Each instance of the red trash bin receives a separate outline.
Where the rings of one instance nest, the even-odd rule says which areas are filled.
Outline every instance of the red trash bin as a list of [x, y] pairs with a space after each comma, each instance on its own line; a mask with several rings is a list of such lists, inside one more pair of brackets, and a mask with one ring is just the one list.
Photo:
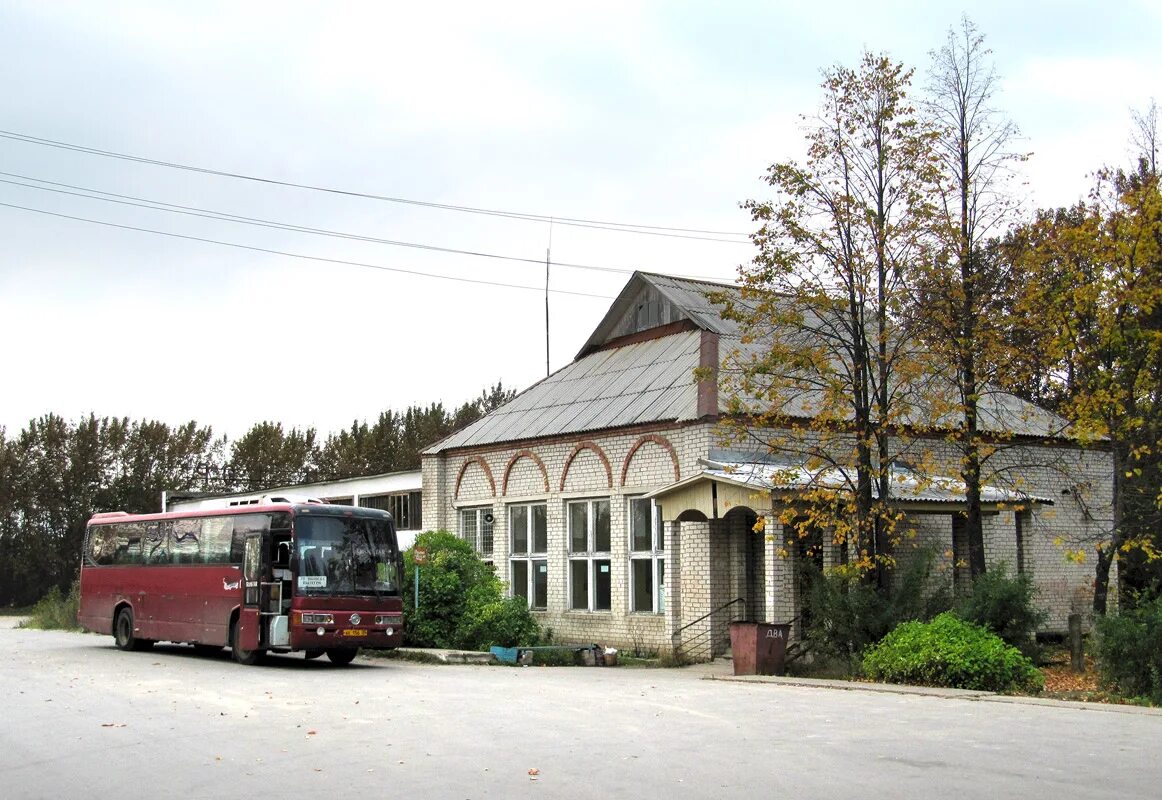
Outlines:
[[747, 622], [731, 622], [730, 629], [734, 675], [782, 675], [784, 670], [786, 650], [791, 626], [787, 624]]

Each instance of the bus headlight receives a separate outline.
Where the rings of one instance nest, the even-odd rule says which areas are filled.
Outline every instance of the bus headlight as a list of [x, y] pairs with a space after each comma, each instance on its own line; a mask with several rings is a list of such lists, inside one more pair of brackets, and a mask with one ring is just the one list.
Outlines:
[[376, 615], [375, 620], [375, 624], [378, 626], [398, 626], [402, 625], [402, 617], [398, 615]]
[[324, 625], [333, 624], [334, 620], [333, 614], [329, 613], [301, 613], [301, 623], [305, 625]]

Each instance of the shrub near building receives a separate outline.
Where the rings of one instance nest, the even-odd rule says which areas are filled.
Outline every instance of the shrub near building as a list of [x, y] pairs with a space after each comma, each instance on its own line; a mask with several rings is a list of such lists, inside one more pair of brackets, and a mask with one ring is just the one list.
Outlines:
[[1097, 622], [1097, 665], [1103, 685], [1129, 698], [1140, 698], [1162, 706], [1162, 595], [1152, 601], [1123, 612], [1119, 615], [1099, 618]]
[[863, 667], [867, 677], [888, 682], [1012, 693], [1038, 691], [1044, 686], [1044, 678], [1031, 661], [996, 635], [947, 612], [928, 623], [910, 622], [898, 626], [878, 644], [868, 649], [863, 657]]
[[[494, 645], [509, 647], [538, 644], [541, 631], [521, 597], [505, 598], [503, 584], [497, 577], [491, 565], [481, 560], [469, 544], [454, 534], [444, 531], [430, 531], [419, 535], [412, 549], [405, 552], [405, 578], [404, 591], [406, 643], [412, 646], [482, 650]], [[414, 607], [415, 566], [414, 551], [417, 547], [427, 550], [427, 561], [419, 567], [419, 608]]]

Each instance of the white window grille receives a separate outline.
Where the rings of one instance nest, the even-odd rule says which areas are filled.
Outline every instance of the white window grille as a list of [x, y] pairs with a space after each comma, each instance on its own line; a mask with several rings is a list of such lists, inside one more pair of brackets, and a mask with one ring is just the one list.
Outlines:
[[493, 552], [493, 519], [491, 507], [461, 508], [460, 515], [460, 536], [472, 545], [474, 549], [481, 558], [487, 561], [491, 560]]

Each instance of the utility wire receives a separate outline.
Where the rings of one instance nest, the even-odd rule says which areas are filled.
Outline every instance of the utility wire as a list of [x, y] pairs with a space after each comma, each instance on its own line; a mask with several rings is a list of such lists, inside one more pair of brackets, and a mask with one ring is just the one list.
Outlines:
[[[426, 272], [349, 260], [304, 254], [164, 231], [59, 213], [36, 208], [0, 202], [0, 207], [10, 208], [65, 219], [126, 230], [130, 230], [181, 239], [306, 260], [337, 264], [453, 281], [532, 291], [542, 293], [545, 287], [530, 286]], [[612, 296], [556, 289], [549, 290], [559, 294], [610, 300]]]
[[[0, 170], [0, 175], [21, 180], [6, 180], [0, 177], [0, 183], [25, 188], [128, 206], [195, 217], [336, 238], [431, 251], [540, 265], [544, 264], [544, 260], [389, 239], [329, 229], [306, 226], [203, 208], [188, 206], [43, 179]], [[550, 262], [553, 266], [628, 275], [634, 273], [634, 269], [562, 262]], [[717, 282], [722, 279], [709, 276], [683, 275], [678, 277]]]
[[[182, 205], [105, 191], [0, 171], [0, 175], [47, 185], [39, 185], [0, 178], [0, 183], [48, 192], [135, 207], [208, 219], [357, 241], [478, 257], [544, 265], [544, 260], [395, 240], [251, 217], [208, 209]], [[633, 269], [558, 262], [553, 262], [555, 266], [632, 275]]]
[[33, 136], [11, 131], [0, 130], [0, 137], [21, 142], [128, 161], [253, 182], [381, 201], [452, 211], [539, 222], [553, 222], [570, 226], [676, 238], [692, 239], [735, 244], [749, 244], [748, 234], [741, 232], [644, 225], [516, 212], [423, 201], [286, 181], [149, 158]]

